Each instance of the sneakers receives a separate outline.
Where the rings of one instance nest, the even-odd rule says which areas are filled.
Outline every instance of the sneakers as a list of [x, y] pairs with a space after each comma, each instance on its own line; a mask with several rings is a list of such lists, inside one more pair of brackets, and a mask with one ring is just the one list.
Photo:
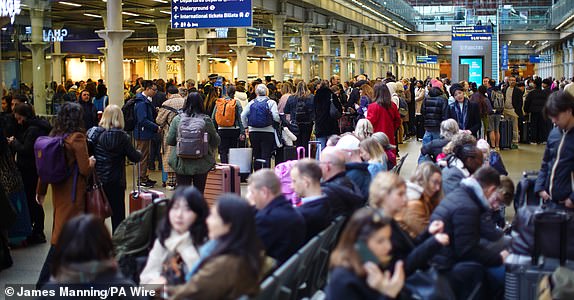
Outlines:
[[149, 188], [154, 187], [154, 186], [157, 182], [158, 181], [151, 180], [148, 178], [144, 178], [140, 179], [139, 185], [143, 187], [147, 187]]

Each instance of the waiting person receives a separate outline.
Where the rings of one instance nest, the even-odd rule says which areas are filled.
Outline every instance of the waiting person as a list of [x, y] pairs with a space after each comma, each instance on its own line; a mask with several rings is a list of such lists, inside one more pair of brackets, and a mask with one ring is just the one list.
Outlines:
[[78, 215], [70, 220], [64, 225], [58, 238], [57, 244], [54, 255], [50, 281], [45, 285], [43, 289], [57, 289], [57, 285], [79, 288], [84, 287], [89, 289], [92, 284], [107, 288], [121, 286], [135, 286], [133, 282], [123, 277], [113, 256], [114, 249], [110, 235], [104, 223], [98, 218], [92, 215]]
[[[281, 122], [277, 108], [277, 102], [270, 100], [267, 96], [268, 91], [265, 85], [261, 84], [256, 87], [255, 92], [257, 96], [254, 100], [247, 103], [241, 115], [241, 119], [243, 123], [244, 128], [248, 128], [247, 130], [253, 151], [253, 156], [254, 160], [261, 159], [265, 160], [266, 167], [270, 167], [270, 161], [272, 153], [276, 145], [275, 138], [275, 130], [273, 126], [274, 122]], [[261, 164], [257, 163], [253, 165], [255, 170], [262, 168]]]
[[[391, 221], [389, 217], [384, 216], [378, 211], [368, 208], [362, 208], [353, 215], [345, 227], [337, 244], [330, 258], [330, 270], [329, 281], [325, 290], [327, 299], [402, 299], [401, 292], [404, 286], [405, 276], [402, 262], [396, 263], [393, 269], [390, 265], [393, 247], [391, 240], [392, 236]], [[366, 253], [374, 257], [376, 261], [367, 260]]]
[[374, 100], [375, 99], [374, 92], [373, 88], [371, 87], [369, 83], [367, 83], [360, 86], [359, 91], [360, 97], [358, 105], [357, 113], [359, 114], [358, 118], [365, 118], [367, 114], [368, 107]]
[[157, 182], [148, 178], [148, 161], [150, 156], [151, 142], [157, 132], [161, 132], [161, 128], [156, 124], [154, 116], [155, 109], [151, 101], [154, 96], [157, 92], [157, 85], [151, 81], [147, 80], [143, 82], [143, 91], [137, 94], [135, 98], [135, 126], [133, 134], [134, 138], [136, 141], [136, 147], [142, 154], [142, 159], [140, 163], [139, 178], [139, 184], [146, 187], [153, 187]]
[[371, 182], [371, 176], [368, 169], [369, 164], [362, 161], [360, 154], [360, 141], [354, 135], [348, 134], [341, 138], [335, 147], [344, 154], [346, 172], [346, 176], [358, 186], [365, 198], [368, 197], [369, 191], [369, 186]]
[[442, 171], [442, 186], [444, 194], [447, 195], [458, 187], [462, 179], [466, 178], [473, 174], [476, 170], [482, 166], [484, 162], [484, 158], [482, 152], [476, 146], [476, 141], [472, 139], [468, 139], [469, 135], [464, 133], [454, 136], [452, 143], [453, 144], [452, 153], [448, 154], [446, 158], [447, 165]]
[[479, 113], [482, 124], [483, 131], [481, 131], [481, 137], [486, 138], [486, 134], [488, 131], [488, 117], [492, 112], [492, 107], [490, 102], [487, 96], [487, 87], [481, 84], [478, 88], [476, 93], [473, 93], [469, 100], [477, 105], [479, 109]]
[[512, 149], [517, 149], [520, 136], [519, 125], [522, 121], [523, 117], [523, 93], [516, 85], [517, 80], [514, 76], [510, 76], [508, 79], [509, 86], [502, 90], [502, 92], [505, 98], [503, 115], [505, 119], [511, 120], [513, 129], [512, 144]]
[[321, 142], [321, 148], [325, 149], [328, 137], [334, 134], [339, 134], [339, 129], [338, 120], [332, 117], [330, 113], [331, 103], [333, 103], [337, 110], [342, 113], [343, 107], [339, 97], [331, 91], [328, 80], [321, 81], [314, 97], [315, 132], [317, 140]]
[[281, 93], [282, 95], [278, 102], [278, 110], [280, 114], [284, 113], [284, 109], [286, 104], [288, 100], [292, 95], [294, 91], [293, 85], [288, 81], [284, 82], [281, 88]]
[[481, 230], [481, 215], [489, 209], [488, 199], [495, 193], [500, 184], [500, 177], [497, 171], [490, 167], [484, 167], [477, 170], [472, 176], [461, 181], [460, 186], [444, 198], [431, 215], [431, 222], [437, 220], [444, 222], [444, 231], [449, 235], [451, 242], [450, 246], [444, 247], [438, 255], [432, 260], [436, 267], [447, 276], [459, 299], [466, 299], [474, 290], [476, 285], [481, 283], [488, 291], [489, 295], [476, 296], [481, 300], [481, 296], [490, 298], [499, 297], [504, 285], [504, 276], [503, 261], [509, 255], [507, 251], [498, 252], [484, 247], [480, 244]]
[[109, 103], [109, 100], [107, 94], [107, 87], [103, 84], [99, 84], [97, 87], [97, 93], [93, 102], [95, 107], [98, 112], [103, 112]]
[[[180, 187], [175, 192], [168, 204], [165, 216], [160, 224], [157, 238], [148, 256], [147, 263], [140, 276], [140, 284], [162, 284], [176, 285], [185, 283], [185, 275], [191, 271], [191, 267], [200, 259], [198, 249], [207, 241], [207, 228], [206, 221], [209, 211], [203, 195], [194, 187]], [[170, 272], [172, 262], [176, 262], [181, 258], [182, 264], [174, 272]]]
[[362, 160], [369, 163], [368, 169], [373, 179], [379, 172], [387, 171], [387, 158], [383, 148], [377, 141], [375, 138], [370, 137], [361, 141], [359, 145], [360, 149], [360, 155]]
[[125, 168], [120, 166], [125, 166], [125, 160], [126, 156], [130, 161], [136, 163], [142, 159], [141, 153], [132, 146], [130, 135], [123, 131], [124, 125], [124, 117], [121, 108], [116, 105], [110, 105], [105, 109], [100, 122], [100, 127], [94, 127], [88, 131], [88, 140], [94, 147], [94, 155], [96, 159], [96, 172], [104, 190], [113, 213], [111, 218], [112, 220], [112, 233], [125, 218], [126, 211], [125, 206], [126, 174]]
[[78, 102], [81, 105], [84, 112], [83, 120], [84, 122], [83, 126], [87, 130], [98, 124], [97, 110], [92, 101], [91, 93], [87, 90], [83, 90], [80, 95], [80, 98]]
[[457, 121], [454, 119], [448, 119], [442, 122], [441, 121], [440, 131], [441, 139], [436, 139], [427, 144], [423, 145], [421, 149], [421, 154], [428, 158], [432, 162], [436, 162], [439, 155], [443, 152], [443, 148], [452, 140], [453, 136], [459, 133], [459, 127]]
[[392, 168], [396, 166], [397, 162], [396, 146], [391, 144], [389, 139], [387, 135], [385, 133], [381, 132], [376, 132], [371, 136], [383, 147], [387, 160], [386, 158], [387, 166], [387, 170], [391, 170]]
[[297, 162], [291, 170], [290, 174], [292, 187], [297, 196], [301, 198], [301, 204], [297, 209], [301, 214], [305, 220], [306, 228], [306, 241], [311, 239], [323, 230], [328, 227], [333, 219], [329, 199], [322, 191], [321, 186], [321, 179], [322, 175], [321, 170], [317, 162], [311, 159], [304, 159]]
[[546, 114], [556, 126], [550, 133], [548, 139], [541, 166], [535, 186], [535, 191], [550, 207], [574, 209], [574, 191], [572, 187], [574, 183], [571, 175], [574, 171], [574, 130], [574, 95], [563, 91], [559, 91], [551, 94], [545, 108]]
[[[221, 139], [221, 142], [219, 146], [220, 162], [225, 164], [229, 162], [229, 148], [238, 148], [239, 141], [245, 141], [245, 130], [241, 121], [241, 114], [243, 110], [241, 105], [234, 98], [236, 89], [234, 85], [229, 85], [227, 88], [227, 95], [221, 100], [217, 100], [213, 113], [212, 118], [217, 126], [219, 135]], [[225, 110], [230, 108], [235, 106], [235, 111], [231, 112], [234, 114], [233, 120], [234, 118], [233, 124], [217, 124], [217, 115], [223, 116], [228, 114]], [[222, 108], [218, 103], [223, 103]]]
[[299, 133], [297, 136], [297, 140], [296, 145], [299, 147], [307, 147], [311, 136], [315, 119], [314, 112], [315, 111], [314, 104], [314, 95], [309, 90], [306, 83], [304, 81], [300, 81], [297, 85], [295, 92], [287, 101], [284, 111], [286, 115], [290, 115], [290, 121], [296, 123], [299, 129]]
[[258, 209], [255, 217], [257, 232], [265, 247], [266, 254], [281, 263], [285, 262], [292, 255], [304, 244], [306, 235], [306, 227], [304, 217], [286, 200], [281, 191], [281, 183], [273, 171], [269, 169], [262, 169], [254, 173], [248, 178], [247, 199]]
[[322, 172], [322, 181], [321, 186], [323, 191], [328, 197], [333, 216], [336, 217], [341, 215], [350, 216], [356, 210], [365, 204], [367, 195], [363, 195], [358, 186], [346, 176], [346, 172], [344, 154], [332, 146], [328, 146], [321, 153], [319, 166]]
[[391, 239], [393, 250], [391, 264], [395, 264], [399, 261], [404, 261], [404, 270], [406, 275], [409, 276], [420, 269], [427, 269], [431, 258], [440, 251], [442, 247], [449, 244], [449, 236], [441, 232], [444, 228], [443, 223], [439, 221], [432, 222], [424, 231], [415, 238], [411, 238], [407, 232], [403, 230], [397, 221], [400, 216], [402, 210], [406, 207], [407, 201], [406, 194], [407, 190], [405, 181], [399, 176], [395, 174], [387, 172], [382, 172], [375, 177], [370, 187], [369, 204], [373, 209], [378, 209], [386, 216], [391, 217], [391, 228], [392, 234]]
[[201, 258], [192, 268], [188, 274], [189, 280], [186, 284], [175, 289], [172, 299], [236, 299], [243, 295], [254, 296], [259, 290], [259, 283], [262, 277], [263, 261], [263, 246], [257, 235], [255, 222], [252, 209], [246, 201], [236, 195], [226, 194], [218, 198], [216, 205], [212, 206], [207, 221], [208, 233], [210, 241], [200, 249]]
[[373, 127], [372, 123], [367, 119], [360, 119], [357, 123], [356, 127], [353, 133], [357, 138], [361, 141], [372, 136], [374, 130]]
[[188, 95], [183, 108], [183, 112], [175, 117], [171, 123], [169, 132], [166, 141], [169, 146], [176, 146], [178, 137], [180, 124], [183, 118], [201, 118], [204, 122], [204, 132], [207, 133], [207, 154], [199, 158], [185, 158], [178, 156], [177, 151], [172, 151], [169, 161], [169, 165], [175, 170], [177, 184], [181, 186], [193, 185], [202, 193], [204, 192], [207, 179], [208, 172], [212, 169], [215, 164], [215, 157], [213, 152], [218, 146], [220, 142], [220, 138], [216, 131], [212, 120], [208, 115], [204, 114], [203, 107], [203, 99], [199, 93], [193, 92]]
[[469, 99], [465, 97], [465, 93], [463, 87], [456, 83], [451, 86], [450, 93], [454, 96], [455, 102], [449, 105], [448, 114], [447, 112], [448, 117], [456, 120], [461, 130], [469, 130], [473, 136], [478, 137], [478, 132], [481, 127], [481, 123], [480, 112], [478, 104], [469, 101]]
[[[440, 126], [442, 121], [448, 119], [448, 101], [444, 97], [443, 91], [438, 87], [431, 87], [427, 96], [423, 101], [421, 108], [421, 113], [424, 117], [424, 124], [425, 132], [422, 142], [423, 146], [436, 139], [440, 139]], [[419, 158], [419, 162], [423, 161], [424, 157], [422, 154]]]
[[17, 137], [12, 137], [8, 138], [8, 142], [12, 150], [16, 155], [16, 164], [21, 175], [24, 186], [30, 218], [32, 225], [32, 233], [27, 240], [28, 244], [46, 243], [46, 238], [44, 232], [44, 211], [42, 206], [37, 203], [35, 198], [38, 179], [35, 160], [34, 144], [38, 137], [48, 135], [52, 129], [50, 125], [46, 120], [40, 119], [35, 115], [34, 109], [30, 104], [25, 103], [17, 105], [14, 109], [14, 116], [20, 128], [20, 132]]
[[397, 219], [402, 229], [409, 233], [413, 239], [422, 233], [428, 227], [431, 214], [439, 203], [442, 197], [442, 177], [440, 168], [435, 164], [431, 162], [422, 162], [417, 168], [409, 181], [406, 182], [407, 188], [407, 204]]
[[402, 122], [398, 110], [398, 106], [393, 103], [391, 98], [391, 94], [386, 84], [382, 83], [377, 83], [374, 87], [374, 102], [368, 105], [367, 118], [373, 126], [373, 132], [381, 132], [385, 133], [391, 142], [396, 145], [395, 132]]
[[[48, 281], [53, 257], [59, 238], [64, 226], [69, 220], [78, 215], [82, 214], [86, 211], [85, 204], [86, 178], [91, 175], [96, 162], [95, 158], [88, 156], [87, 141], [85, 133], [82, 107], [76, 103], [69, 102], [64, 104], [56, 118], [55, 124], [49, 136], [66, 136], [64, 145], [66, 153], [66, 160], [69, 166], [73, 166], [75, 174], [70, 176], [65, 180], [56, 184], [51, 184], [52, 198], [54, 210], [54, 222], [52, 231], [51, 246], [49, 251], [38, 281], [39, 286]], [[48, 189], [48, 184], [43, 182], [41, 178], [38, 181], [36, 193], [36, 201], [41, 205], [43, 205]]]
[[162, 128], [163, 143], [162, 162], [163, 172], [166, 173], [165, 183], [167, 190], [174, 190], [177, 184], [175, 171], [169, 164], [169, 159], [172, 153], [176, 148], [167, 144], [167, 136], [168, 136], [171, 124], [176, 116], [180, 113], [184, 106], [185, 100], [178, 89], [174, 86], [167, 87], [167, 99], [158, 110], [158, 115], [155, 122]]
[[524, 105], [524, 112], [530, 115], [530, 119], [529, 128], [531, 140], [527, 141], [539, 144], [546, 142], [550, 130], [548, 122], [544, 117], [544, 108], [549, 96], [548, 90], [541, 90], [542, 79], [537, 78], [531, 82], [533, 89], [526, 95]]
[[495, 84], [494, 80], [489, 80], [489, 86], [491, 86], [487, 92], [490, 91], [490, 99], [492, 107], [492, 114], [488, 115], [489, 121], [488, 129], [489, 133], [490, 144], [496, 151], [500, 150], [500, 122], [504, 109], [504, 96], [500, 90]]

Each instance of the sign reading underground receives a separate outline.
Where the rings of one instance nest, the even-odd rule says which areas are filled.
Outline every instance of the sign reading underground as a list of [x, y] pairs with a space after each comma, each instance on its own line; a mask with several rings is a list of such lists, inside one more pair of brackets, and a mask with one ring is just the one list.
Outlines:
[[227, 27], [248, 27], [252, 26], [252, 0], [172, 0], [171, 28], [215, 28], [224, 26]]

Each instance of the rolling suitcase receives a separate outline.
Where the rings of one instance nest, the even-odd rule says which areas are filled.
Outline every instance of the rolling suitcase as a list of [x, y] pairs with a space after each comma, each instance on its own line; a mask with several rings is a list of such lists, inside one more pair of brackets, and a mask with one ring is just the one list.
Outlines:
[[243, 148], [233, 148], [229, 149], [229, 164], [239, 166], [239, 174], [241, 182], [245, 182], [251, 173], [252, 169], [252, 165], [253, 157], [252, 153], [253, 149], [251, 148]]
[[521, 123], [520, 134], [520, 143], [527, 144], [529, 144], [531, 140], [530, 133], [530, 122], [526, 121], [525, 121]]
[[207, 180], [204, 192], [204, 198], [210, 207], [214, 204], [218, 196], [225, 193], [234, 193], [239, 195], [241, 194], [240, 181], [240, 170], [239, 166], [228, 164], [216, 164], [214, 168], [208, 173]]
[[275, 155], [275, 165], [277, 165], [286, 161], [292, 160], [296, 160], [297, 158], [297, 147], [293, 146], [284, 146], [282, 147], [277, 149]]
[[507, 119], [501, 119], [500, 124], [500, 148], [503, 149], [510, 149], [512, 144], [512, 135], [513, 137], [512, 128], [512, 121]]
[[418, 115], [415, 115], [415, 121], [416, 139], [418, 140], [422, 140], [424, 136], [425, 131], [424, 124], [424, 116], [420, 114], [416, 114]]
[[[557, 259], [546, 259], [544, 263], [540, 265], [532, 265], [530, 256], [512, 254], [507, 257], [505, 264], [505, 289], [504, 298], [508, 300], [525, 299], [537, 299], [538, 291], [538, 283], [543, 276], [551, 274], [560, 265]], [[574, 266], [570, 265], [567, 267], [572, 268]]]
[[135, 172], [135, 166], [134, 164], [133, 181], [133, 189], [129, 196], [129, 212], [130, 214], [147, 206], [151, 204], [155, 199], [161, 199], [165, 198], [165, 194], [160, 191], [148, 189], [141, 189], [140, 185], [138, 184], [136, 189], [136, 182], [135, 178], [136, 174], [139, 174], [140, 163], [138, 163], [138, 173]]

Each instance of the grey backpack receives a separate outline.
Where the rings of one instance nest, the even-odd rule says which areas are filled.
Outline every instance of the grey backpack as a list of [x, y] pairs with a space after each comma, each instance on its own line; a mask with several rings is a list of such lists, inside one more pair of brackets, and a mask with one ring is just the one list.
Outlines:
[[176, 150], [177, 156], [181, 158], [194, 159], [202, 158], [208, 154], [208, 134], [206, 131], [206, 123], [202, 115], [194, 115], [190, 116], [182, 115], [178, 128]]

